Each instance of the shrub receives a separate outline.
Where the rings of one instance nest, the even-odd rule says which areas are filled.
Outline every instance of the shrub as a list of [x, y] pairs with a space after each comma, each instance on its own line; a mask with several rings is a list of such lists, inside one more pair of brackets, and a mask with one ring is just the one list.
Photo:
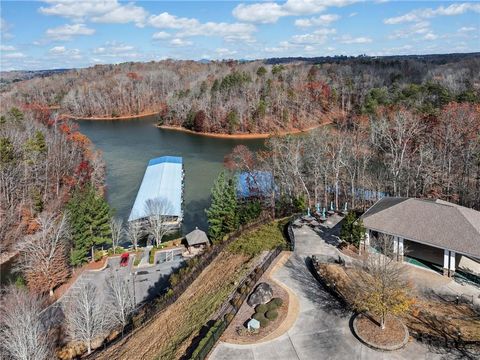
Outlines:
[[262, 328], [266, 327], [268, 325], [269, 321], [265, 316], [263, 313], [256, 313], [251, 317], [254, 319], [259, 321]]
[[141, 260], [141, 256], [136, 256], [134, 260], [134, 264], [132, 265], [137, 266], [138, 266]]
[[95, 262], [99, 261], [103, 258], [104, 254], [105, 253], [101, 250], [97, 250], [95, 251], [94, 252], [94, 260]]
[[225, 314], [224, 318], [226, 323], [228, 324], [231, 323], [232, 319], [233, 321], [234, 315], [233, 313], [228, 313], [226, 314]]
[[276, 307], [278, 307], [282, 306], [283, 302], [284, 301], [280, 298], [275, 298], [270, 301], [273, 302], [278, 306]]
[[275, 310], [270, 310], [266, 312], [265, 317], [269, 320], [275, 320], [278, 316], [278, 312]]
[[265, 312], [269, 310], [268, 306], [265, 304], [259, 304], [261, 305], [257, 305], [255, 309], [256, 313], [260, 313], [264, 314]]
[[274, 302], [270, 301], [270, 302], [266, 304], [267, 309], [266, 310], [266, 311], [273, 310], [277, 309], [278, 307]]
[[265, 318], [265, 317], [264, 313], [256, 312], [255, 312], [252, 317], [254, 319], [259, 321], [263, 318]]
[[166, 299], [171, 298], [174, 294], [174, 293], [173, 289], [169, 288], [168, 289], [164, 296], [165, 298]]

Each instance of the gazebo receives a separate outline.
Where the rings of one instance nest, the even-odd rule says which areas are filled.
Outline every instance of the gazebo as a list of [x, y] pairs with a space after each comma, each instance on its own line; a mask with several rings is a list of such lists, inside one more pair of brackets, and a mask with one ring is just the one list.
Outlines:
[[189, 233], [185, 236], [187, 244], [189, 249], [194, 248], [202, 248], [206, 245], [207, 246], [209, 246], [209, 240], [205, 232], [201, 230], [196, 227], [196, 229]]

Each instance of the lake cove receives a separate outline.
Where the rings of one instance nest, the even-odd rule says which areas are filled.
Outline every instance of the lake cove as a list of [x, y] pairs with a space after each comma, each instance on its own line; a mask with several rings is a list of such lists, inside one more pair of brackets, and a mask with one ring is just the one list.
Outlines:
[[184, 209], [183, 233], [188, 232], [198, 227], [207, 230], [207, 222], [204, 209], [209, 205], [210, 191], [214, 180], [223, 168], [223, 160], [225, 155], [231, 152], [236, 145], [243, 144], [249, 147], [253, 151], [263, 147], [264, 139], [234, 139], [212, 138], [171, 130], [156, 128], [156, 116], [139, 119], [116, 121], [101, 120], [91, 121], [77, 121], [83, 134], [87, 135], [98, 150], [102, 151], [106, 167], [107, 201], [116, 210], [116, 214], [126, 219], [129, 214], [134, 201], [149, 159], [165, 155], [183, 156], [185, 173]]

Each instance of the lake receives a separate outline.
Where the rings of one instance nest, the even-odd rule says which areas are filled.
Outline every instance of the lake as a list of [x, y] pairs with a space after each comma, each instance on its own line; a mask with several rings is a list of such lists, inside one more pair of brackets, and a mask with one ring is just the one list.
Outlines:
[[171, 130], [166, 130], [155, 127], [156, 121], [155, 117], [141, 119], [110, 121], [77, 121], [80, 127], [80, 131], [91, 139], [96, 148], [102, 151], [107, 168], [106, 184], [107, 188], [107, 199], [109, 203], [116, 211], [116, 215], [126, 219], [130, 212], [146, 168], [148, 160], [152, 158], [167, 155], [182, 156], [184, 161], [185, 176], [183, 233], [189, 232], [197, 226], [202, 230], [207, 230], [207, 221], [204, 209], [208, 207], [210, 202], [210, 191], [215, 179], [223, 168], [223, 160], [225, 155], [231, 152], [236, 145], [243, 144], [254, 150], [260, 149], [263, 145], [264, 140], [229, 139], [213, 138]]

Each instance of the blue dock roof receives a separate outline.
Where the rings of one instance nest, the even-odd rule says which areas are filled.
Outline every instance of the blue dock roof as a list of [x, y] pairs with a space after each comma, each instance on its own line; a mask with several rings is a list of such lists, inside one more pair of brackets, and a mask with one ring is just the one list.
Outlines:
[[182, 217], [183, 170], [183, 160], [181, 157], [169, 156], [163, 156], [149, 160], [147, 167], [128, 220], [129, 221], [146, 218], [150, 215], [146, 202], [159, 200], [165, 204], [162, 215], [171, 216]]

